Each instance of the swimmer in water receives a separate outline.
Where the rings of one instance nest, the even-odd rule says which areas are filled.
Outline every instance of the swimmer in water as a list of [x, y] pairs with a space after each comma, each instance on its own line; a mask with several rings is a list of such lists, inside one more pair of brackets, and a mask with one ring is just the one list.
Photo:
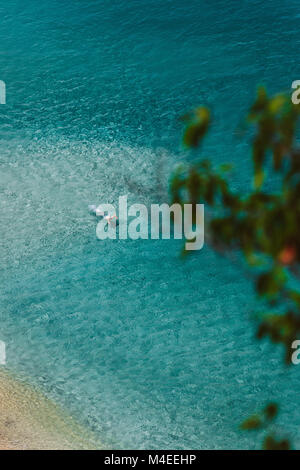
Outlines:
[[[110, 216], [112, 215], [109, 215], [105, 216], [105, 213], [101, 210], [96, 207], [96, 205], [89, 205], [88, 208], [92, 214], [93, 213], [95, 216], [102, 217], [107, 221], [107, 223], [115, 227], [117, 223], [117, 219], [118, 219], [116, 215]], [[114, 219], [116, 219], [115, 223], [114, 220]]]
[[[107, 222], [109, 224], [113, 226], [114, 227], [116, 226], [117, 220], [118, 219], [116, 215], [111, 216], [107, 215], [109, 216], [105, 216], [104, 218]], [[113, 219], [116, 219], [116, 222], [113, 222]]]

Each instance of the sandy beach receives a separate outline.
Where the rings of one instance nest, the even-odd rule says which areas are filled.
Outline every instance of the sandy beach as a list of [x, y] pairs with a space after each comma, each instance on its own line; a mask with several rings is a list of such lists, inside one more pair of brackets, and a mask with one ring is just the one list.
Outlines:
[[39, 392], [27, 384], [15, 379], [3, 369], [0, 372], [0, 450], [64, 450], [87, 449], [99, 449], [101, 446], [90, 432], [86, 430], [49, 399], [45, 397]]

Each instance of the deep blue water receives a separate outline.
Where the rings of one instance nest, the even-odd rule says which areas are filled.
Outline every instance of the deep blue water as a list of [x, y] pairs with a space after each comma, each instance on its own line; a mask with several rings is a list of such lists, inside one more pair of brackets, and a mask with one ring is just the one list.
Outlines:
[[95, 234], [95, 221], [87, 212], [88, 203], [116, 202], [118, 197], [127, 194], [131, 202], [167, 202], [167, 178], [174, 164], [189, 157], [180, 148], [181, 125], [177, 117], [197, 104], [208, 104], [213, 112], [214, 124], [203, 149], [203, 155], [217, 162], [234, 161], [237, 167], [232, 184], [237, 187], [250, 183], [249, 147], [234, 132], [252, 100], [258, 83], [265, 83], [271, 92], [289, 89], [292, 81], [299, 78], [299, 31], [300, 7], [297, 1], [217, 0], [127, 0], [38, 0], [11, 0], [0, 6], [0, 78], [7, 84], [7, 104], [0, 107], [1, 295], [1, 339], [6, 341], [8, 367], [37, 384], [81, 421], [96, 431], [107, 446], [123, 448], [236, 448], [260, 446], [260, 437], [238, 431], [239, 422], [268, 399], [285, 400], [279, 425], [294, 437], [299, 426], [299, 372], [281, 367], [280, 352], [267, 344], [254, 341], [253, 313], [256, 307], [251, 285], [238, 269], [216, 255], [207, 247], [184, 262], [178, 257], [182, 243], [171, 241], [97, 241]]

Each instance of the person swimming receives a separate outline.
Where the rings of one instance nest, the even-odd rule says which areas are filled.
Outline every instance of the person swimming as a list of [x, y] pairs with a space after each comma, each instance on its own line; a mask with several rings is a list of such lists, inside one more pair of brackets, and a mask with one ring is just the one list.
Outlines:
[[[97, 208], [97, 206], [93, 204], [88, 206], [89, 211], [96, 216], [104, 218], [107, 222], [109, 224], [113, 226], [119, 225], [117, 220], [119, 218], [115, 215], [105, 215], [105, 214], [101, 209]], [[113, 220], [116, 219], [115, 221]]]

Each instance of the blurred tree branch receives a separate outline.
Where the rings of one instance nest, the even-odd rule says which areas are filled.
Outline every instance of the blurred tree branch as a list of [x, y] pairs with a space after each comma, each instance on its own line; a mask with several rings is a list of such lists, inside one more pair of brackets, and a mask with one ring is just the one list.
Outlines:
[[[252, 133], [253, 186], [241, 193], [230, 188], [230, 177], [231, 165], [222, 165], [217, 168], [213, 167], [212, 162], [206, 159], [179, 166], [173, 172], [170, 182], [170, 190], [173, 203], [186, 204], [203, 203], [210, 208], [210, 215], [206, 224], [206, 238], [214, 249], [237, 261], [245, 262], [259, 298], [269, 306], [267, 313], [262, 311], [256, 333], [257, 338], [269, 337], [272, 342], [284, 344], [285, 352], [285, 364], [291, 364], [291, 346], [293, 341], [300, 337], [300, 291], [298, 285], [300, 277], [300, 239], [299, 235], [300, 219], [300, 151], [296, 143], [296, 131], [300, 110], [300, 106], [292, 103], [289, 96], [281, 94], [271, 97], [267, 95], [265, 88], [259, 87], [255, 101], [248, 112], [247, 125]], [[208, 108], [200, 107], [182, 117], [185, 127], [183, 143], [187, 148], [194, 149], [198, 148], [211, 125], [211, 117]], [[270, 434], [264, 444], [264, 448], [289, 448], [290, 444], [286, 440], [278, 441]], [[263, 422], [260, 418], [252, 419], [244, 429], [256, 428], [251, 425]], [[266, 190], [266, 182], [269, 177], [268, 186], [271, 190]]]

